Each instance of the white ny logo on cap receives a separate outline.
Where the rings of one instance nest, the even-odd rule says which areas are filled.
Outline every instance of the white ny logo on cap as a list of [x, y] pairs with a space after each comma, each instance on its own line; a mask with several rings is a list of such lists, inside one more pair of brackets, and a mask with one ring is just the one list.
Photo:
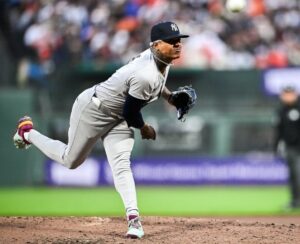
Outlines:
[[178, 28], [176, 24], [172, 23], [171, 26], [172, 31], [178, 31]]

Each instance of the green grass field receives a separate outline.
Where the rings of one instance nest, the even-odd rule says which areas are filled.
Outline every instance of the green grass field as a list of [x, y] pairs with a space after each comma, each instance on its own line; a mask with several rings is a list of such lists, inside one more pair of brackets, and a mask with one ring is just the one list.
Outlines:
[[[207, 187], [137, 187], [140, 212], [144, 215], [183, 216], [223, 216], [278, 215], [295, 214], [300, 215], [300, 212], [286, 212], [281, 209], [289, 201], [289, 193], [287, 188], [282, 186], [245, 187], [230, 187], [211, 186]], [[124, 212], [121, 200], [114, 188], [108, 187], [103, 188], [0, 188], [0, 215], [3, 216], [72, 216], [123, 216]]]

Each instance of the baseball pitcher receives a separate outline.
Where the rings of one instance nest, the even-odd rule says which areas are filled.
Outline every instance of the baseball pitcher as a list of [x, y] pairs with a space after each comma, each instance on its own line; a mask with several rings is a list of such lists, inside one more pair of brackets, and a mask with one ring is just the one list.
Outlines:
[[[153, 127], [145, 122], [141, 113], [142, 107], [156, 100], [161, 96], [176, 107], [181, 118], [195, 102], [196, 96], [192, 88], [186, 88], [193, 93], [186, 92], [188, 99], [181, 99], [177, 101], [182, 90], [171, 93], [165, 86], [170, 66], [173, 60], [180, 57], [182, 45], [180, 40], [189, 36], [181, 34], [176, 24], [172, 22], [163, 22], [152, 26], [150, 48], [144, 51], [114, 73], [109, 79], [83, 91], [76, 99], [73, 105], [70, 117], [70, 126], [68, 132], [68, 144], [51, 139], [34, 129], [32, 119], [26, 116], [19, 120], [16, 133], [13, 139], [17, 148], [27, 148], [32, 144], [50, 158], [70, 169], [74, 169], [83, 163], [98, 140], [102, 140], [108, 160], [113, 173], [115, 188], [119, 193], [125, 206], [128, 223], [128, 229], [127, 236], [133, 238], [141, 238], [144, 234], [139, 215], [135, 184], [130, 165], [130, 157], [134, 142], [134, 128], [139, 129], [142, 139], [156, 139], [156, 133]], [[181, 106], [181, 100], [186, 101]]]

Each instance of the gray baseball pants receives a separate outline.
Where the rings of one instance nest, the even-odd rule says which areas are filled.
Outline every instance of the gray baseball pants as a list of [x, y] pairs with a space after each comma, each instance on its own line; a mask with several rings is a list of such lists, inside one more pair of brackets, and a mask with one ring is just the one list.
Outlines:
[[77, 98], [73, 105], [70, 117], [70, 123], [68, 133], [68, 145], [60, 141], [51, 139], [33, 129], [28, 133], [28, 140], [46, 155], [46, 156], [68, 168], [74, 169], [82, 164], [89, 154], [97, 141], [101, 138], [105, 149], [108, 161], [112, 170], [115, 186], [123, 201], [127, 214], [137, 214], [137, 202], [135, 185], [130, 165], [130, 157], [134, 142], [134, 134], [132, 129], [128, 128], [127, 123], [110, 114], [108, 109], [101, 104], [93, 103], [93, 96], [96, 88], [92, 87], [82, 92]]

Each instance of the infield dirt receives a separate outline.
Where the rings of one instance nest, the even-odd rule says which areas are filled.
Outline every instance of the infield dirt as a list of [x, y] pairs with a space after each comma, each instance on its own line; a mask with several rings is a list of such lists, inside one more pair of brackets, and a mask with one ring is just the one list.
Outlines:
[[279, 244], [300, 243], [300, 217], [234, 217], [214, 218], [202, 217], [198, 218], [168, 217], [143, 217], [143, 225], [145, 232], [145, 237], [141, 240], [127, 239], [125, 235], [127, 228], [125, 218], [115, 217], [111, 218], [107, 217], [0, 217], [0, 243], [6, 244], [15, 243], [55, 243], [59, 244], [72, 243], [112, 243], [116, 244], [127, 243], [163, 243], [168, 244], [209, 243], [258, 243]]

